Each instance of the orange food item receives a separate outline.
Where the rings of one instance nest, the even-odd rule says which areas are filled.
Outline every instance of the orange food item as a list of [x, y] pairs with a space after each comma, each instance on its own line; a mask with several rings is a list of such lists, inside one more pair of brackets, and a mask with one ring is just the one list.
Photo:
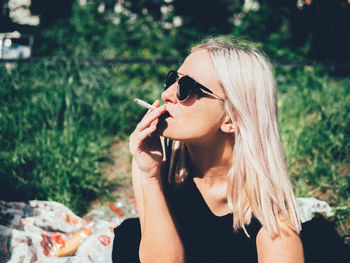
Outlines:
[[65, 245], [65, 241], [60, 234], [53, 232], [55, 233], [51, 233], [50, 235], [50, 239], [51, 237], [55, 243], [60, 245], [60, 247], [64, 247]]
[[90, 229], [86, 228], [83, 228], [83, 229], [77, 232], [72, 236], [65, 241], [63, 245], [58, 248], [57, 248], [55, 252], [57, 257], [61, 257], [74, 255], [74, 254], [81, 244], [82, 243], [86, 240], [91, 233]]

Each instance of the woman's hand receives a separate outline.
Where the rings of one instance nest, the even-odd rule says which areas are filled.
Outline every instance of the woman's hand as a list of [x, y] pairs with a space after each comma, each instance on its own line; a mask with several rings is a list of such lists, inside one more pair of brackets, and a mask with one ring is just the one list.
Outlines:
[[164, 105], [160, 106], [160, 101], [156, 100], [153, 104], [156, 108], [156, 109], [148, 111], [138, 125], [130, 137], [129, 145], [130, 151], [134, 158], [140, 171], [146, 175], [150, 179], [159, 179], [160, 173], [160, 169], [163, 157], [161, 142], [159, 136], [156, 132], [157, 129], [158, 119], [166, 110]]

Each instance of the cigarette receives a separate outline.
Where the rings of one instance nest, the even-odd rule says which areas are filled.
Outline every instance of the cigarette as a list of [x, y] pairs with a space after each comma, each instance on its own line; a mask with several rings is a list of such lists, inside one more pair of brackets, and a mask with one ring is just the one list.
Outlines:
[[150, 109], [154, 110], [156, 107], [140, 99], [136, 98], [135, 97], [134, 102], [135, 102], [140, 105], [149, 109]]

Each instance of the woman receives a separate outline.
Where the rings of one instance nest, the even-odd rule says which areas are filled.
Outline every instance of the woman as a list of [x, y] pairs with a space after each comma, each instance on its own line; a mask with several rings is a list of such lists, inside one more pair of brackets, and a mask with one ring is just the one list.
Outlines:
[[[178, 70], [169, 72], [162, 97], [163, 105], [158, 100], [153, 104], [156, 108], [145, 115], [130, 137], [130, 151], [133, 156], [132, 169], [133, 186], [140, 221], [129, 221], [117, 228], [113, 256], [116, 262], [131, 262], [139, 258], [141, 262], [262, 262], [304, 262], [302, 245], [298, 234], [301, 228], [291, 184], [287, 172], [279, 135], [274, 81], [270, 66], [264, 57], [253, 48], [216, 38], [194, 48]], [[159, 134], [166, 138], [163, 150]], [[123, 241], [123, 235], [128, 235], [128, 241]], [[130, 250], [122, 255], [127, 246]]]

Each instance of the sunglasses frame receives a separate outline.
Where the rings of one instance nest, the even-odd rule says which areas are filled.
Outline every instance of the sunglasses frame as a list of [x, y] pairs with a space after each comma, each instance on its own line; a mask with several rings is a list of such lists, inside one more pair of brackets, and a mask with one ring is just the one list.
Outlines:
[[[175, 70], [170, 70], [167, 75], [166, 82], [164, 85], [164, 90], [168, 89], [168, 88], [176, 82], [178, 82], [177, 93], [176, 95], [178, 100], [182, 102], [188, 99], [191, 95], [194, 89], [196, 89], [202, 92], [210, 95], [222, 101], [224, 101], [224, 99], [220, 96], [216, 94], [212, 91], [206, 87], [199, 83], [195, 80], [189, 76], [185, 74], [178, 72]], [[190, 88], [188, 95], [183, 99], [181, 100], [179, 97], [179, 90], [181, 89], [181, 85], [180, 81], [184, 78], [188, 78], [192, 81], [194, 85]], [[176, 77], [174, 82], [167, 86], [167, 82], [169, 78], [170, 74], [175, 74]], [[182, 77], [179, 77], [179, 75], [182, 75]]]

